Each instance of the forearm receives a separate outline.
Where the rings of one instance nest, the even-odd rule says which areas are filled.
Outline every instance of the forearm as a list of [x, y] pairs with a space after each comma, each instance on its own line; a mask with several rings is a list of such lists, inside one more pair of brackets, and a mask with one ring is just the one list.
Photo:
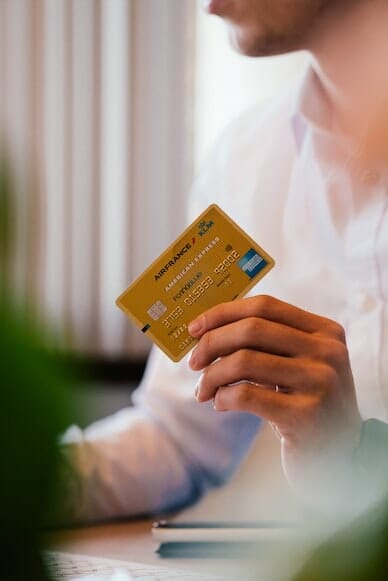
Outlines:
[[109, 418], [98, 422], [83, 431], [75, 427], [67, 433], [62, 446], [62, 468], [65, 490], [62, 495], [66, 500], [63, 512], [66, 520], [86, 522], [127, 515], [152, 514], [174, 510], [192, 502], [207, 490], [226, 481], [236, 468], [254, 439], [260, 424], [259, 417], [241, 413], [217, 414], [210, 405], [199, 406], [194, 397], [194, 388], [197, 377], [185, 365], [167, 364], [162, 355], [154, 352], [141, 386], [134, 396], [135, 407], [126, 409]]
[[145, 414], [135, 409], [126, 409], [115, 416], [98, 423], [83, 431], [74, 427], [68, 432], [61, 447], [62, 465], [62, 496], [67, 500], [60, 515], [66, 522], [88, 522], [114, 518], [127, 515], [153, 514], [179, 507], [194, 500], [200, 492], [200, 486], [181, 453], [169, 435]]

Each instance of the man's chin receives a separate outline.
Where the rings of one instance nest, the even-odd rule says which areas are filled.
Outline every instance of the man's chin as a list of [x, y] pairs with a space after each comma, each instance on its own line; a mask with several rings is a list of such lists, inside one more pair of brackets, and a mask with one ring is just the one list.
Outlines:
[[241, 54], [248, 57], [260, 57], [273, 56], [293, 52], [300, 49], [297, 42], [290, 40], [266, 37], [265, 35], [261, 36], [257, 34], [251, 35], [244, 30], [242, 30], [234, 26], [229, 26], [229, 37], [232, 47]]
[[243, 31], [235, 26], [229, 26], [229, 39], [232, 46], [234, 50], [241, 54], [245, 56], [252, 57], [257, 57], [262, 56], [262, 52], [257, 45], [257, 41], [253, 42], [251, 38]]

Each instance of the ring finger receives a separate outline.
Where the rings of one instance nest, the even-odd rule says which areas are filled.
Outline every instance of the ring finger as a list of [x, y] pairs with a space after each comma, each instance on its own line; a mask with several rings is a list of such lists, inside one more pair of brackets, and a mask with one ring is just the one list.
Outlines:
[[219, 387], [246, 381], [257, 384], [277, 385], [291, 390], [300, 387], [302, 380], [306, 382], [306, 369], [301, 359], [296, 359], [279, 356], [246, 349], [243, 349], [220, 359], [205, 369], [198, 383], [197, 396], [198, 401], [203, 402], [212, 399]]

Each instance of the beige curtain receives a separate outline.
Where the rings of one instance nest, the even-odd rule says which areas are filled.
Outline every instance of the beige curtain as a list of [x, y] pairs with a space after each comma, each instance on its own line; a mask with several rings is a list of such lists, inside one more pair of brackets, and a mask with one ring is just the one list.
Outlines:
[[115, 298], [173, 238], [185, 224], [185, 205], [192, 174], [192, 121], [191, 108], [195, 6], [192, 0], [0, 0], [0, 137], [15, 178], [15, 200], [17, 219], [15, 226], [16, 251], [12, 274], [16, 295], [52, 326], [61, 344], [73, 350], [107, 356], [144, 354], [150, 345], [114, 305]]

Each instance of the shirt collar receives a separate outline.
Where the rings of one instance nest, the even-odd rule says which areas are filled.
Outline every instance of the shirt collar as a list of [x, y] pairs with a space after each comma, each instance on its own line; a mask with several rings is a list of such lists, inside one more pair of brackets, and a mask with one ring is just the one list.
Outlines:
[[342, 160], [342, 165], [347, 166], [353, 177], [365, 185], [374, 186], [382, 182], [388, 183], [388, 170], [384, 168], [366, 167], [361, 165], [356, 153], [352, 153], [348, 145], [344, 140], [333, 137], [333, 110], [321, 80], [312, 63], [310, 62], [299, 82], [291, 104], [290, 121], [297, 151], [300, 155], [306, 140], [308, 133], [312, 131], [315, 137], [315, 149], [321, 162], [325, 159], [338, 162]]
[[308, 128], [310, 127], [322, 133], [328, 134], [332, 126], [332, 110], [324, 89], [320, 79], [312, 64], [310, 63], [303, 75], [298, 87], [292, 104], [290, 121], [298, 153], [303, 147]]

